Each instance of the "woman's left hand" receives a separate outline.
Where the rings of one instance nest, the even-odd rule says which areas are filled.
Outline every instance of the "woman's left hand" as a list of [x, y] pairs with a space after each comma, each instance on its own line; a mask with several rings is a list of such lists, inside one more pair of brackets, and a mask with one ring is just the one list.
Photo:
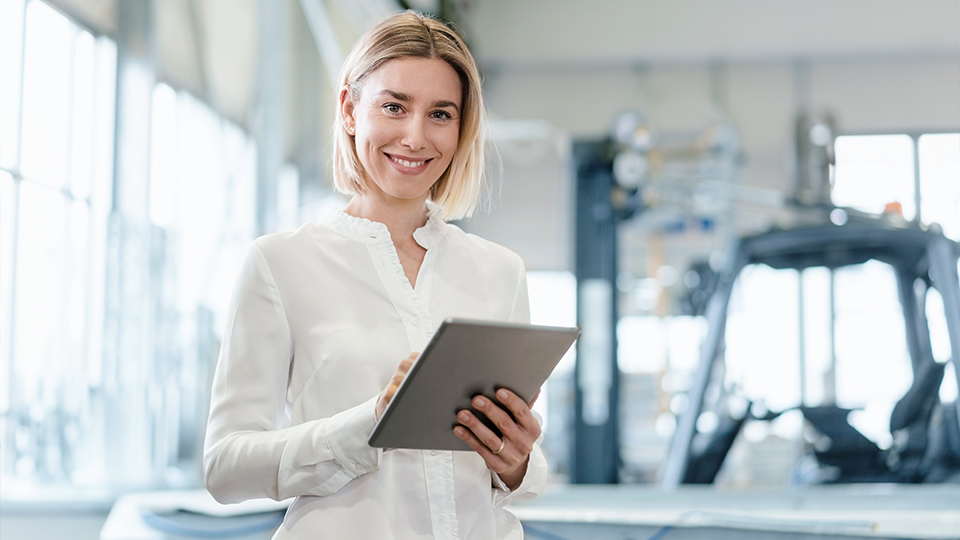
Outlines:
[[521, 398], [507, 389], [501, 389], [496, 392], [498, 404], [483, 396], [475, 396], [472, 401], [472, 406], [487, 417], [503, 434], [499, 437], [468, 410], [461, 410], [457, 417], [460, 424], [454, 428], [455, 435], [464, 441], [485, 460], [488, 468], [496, 473], [511, 490], [517, 489], [525, 475], [530, 452], [541, 433], [540, 425], [530, 410], [536, 397], [528, 404]]

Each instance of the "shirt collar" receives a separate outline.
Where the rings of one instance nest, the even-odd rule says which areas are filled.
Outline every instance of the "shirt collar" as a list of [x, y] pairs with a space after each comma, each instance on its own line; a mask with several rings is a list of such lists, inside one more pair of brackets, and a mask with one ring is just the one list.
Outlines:
[[[366, 244], [372, 244], [384, 242], [393, 242], [386, 226], [381, 223], [350, 215], [338, 208], [325, 220], [325, 224], [333, 230], [348, 237]], [[420, 246], [426, 249], [430, 249], [438, 245], [445, 234], [447, 229], [445, 222], [431, 212], [425, 225], [414, 231], [414, 238]]]

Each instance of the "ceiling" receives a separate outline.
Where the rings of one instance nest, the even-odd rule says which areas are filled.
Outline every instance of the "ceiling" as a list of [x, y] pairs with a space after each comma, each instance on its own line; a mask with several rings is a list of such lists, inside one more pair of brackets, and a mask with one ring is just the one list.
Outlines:
[[473, 32], [473, 46], [478, 56], [487, 64], [563, 65], [589, 65], [619, 63], [695, 62], [717, 61], [740, 62], [763, 60], [843, 58], [871, 56], [938, 55], [960, 56], [960, 2], [953, 0], [843, 0], [723, 0], [593, 0], [589, 2], [538, 0], [482, 0], [475, 3], [468, 22]]
[[[450, 0], [462, 20], [458, 21], [484, 69], [495, 69], [499, 66], [539, 66], [570, 67], [675, 62], [748, 62], [790, 59], [869, 57], [960, 56], [960, 4], [955, 0], [844, 0], [800, 0], [771, 2], [767, 0], [682, 0], [594, 0], [590, 2], [547, 0]], [[256, 96], [259, 41], [259, 9], [276, 5], [287, 12], [288, 28], [305, 19], [315, 35], [325, 29], [335, 34], [334, 39], [317, 39], [321, 55], [328, 65], [341, 59], [365, 28], [400, 5], [394, 0], [287, 0], [283, 3], [250, 0], [156, 0], [155, 11], [159, 79], [202, 98], [238, 124], [245, 125]], [[117, 26], [117, 0], [46, 0], [96, 32], [114, 36]], [[406, 3], [416, 8], [437, 10], [440, 0], [419, 0]], [[297, 71], [298, 56], [289, 54], [287, 69]]]

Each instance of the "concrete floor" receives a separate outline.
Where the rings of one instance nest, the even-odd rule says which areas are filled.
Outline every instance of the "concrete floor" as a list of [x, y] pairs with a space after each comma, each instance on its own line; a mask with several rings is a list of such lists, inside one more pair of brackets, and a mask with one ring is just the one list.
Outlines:
[[48, 513], [32, 512], [14, 513], [2, 512], [0, 516], [0, 539], [5, 540], [99, 540], [101, 528], [107, 517], [107, 512], [65, 512], [54, 515]]
[[[749, 540], [860, 540], [864, 537], [851, 536], [777, 532], [707, 527], [688, 528], [666, 527], [659, 527], [590, 523], [524, 523], [525, 539], [530, 540]], [[871, 540], [904, 540], [899, 538], [871, 536]]]

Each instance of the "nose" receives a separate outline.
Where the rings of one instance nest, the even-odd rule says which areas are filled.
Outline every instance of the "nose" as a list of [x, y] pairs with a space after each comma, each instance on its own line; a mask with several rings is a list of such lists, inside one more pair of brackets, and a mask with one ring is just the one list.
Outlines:
[[400, 141], [400, 144], [412, 150], [421, 150], [426, 144], [426, 132], [425, 119], [415, 118], [411, 118], [405, 123], [403, 136]]

